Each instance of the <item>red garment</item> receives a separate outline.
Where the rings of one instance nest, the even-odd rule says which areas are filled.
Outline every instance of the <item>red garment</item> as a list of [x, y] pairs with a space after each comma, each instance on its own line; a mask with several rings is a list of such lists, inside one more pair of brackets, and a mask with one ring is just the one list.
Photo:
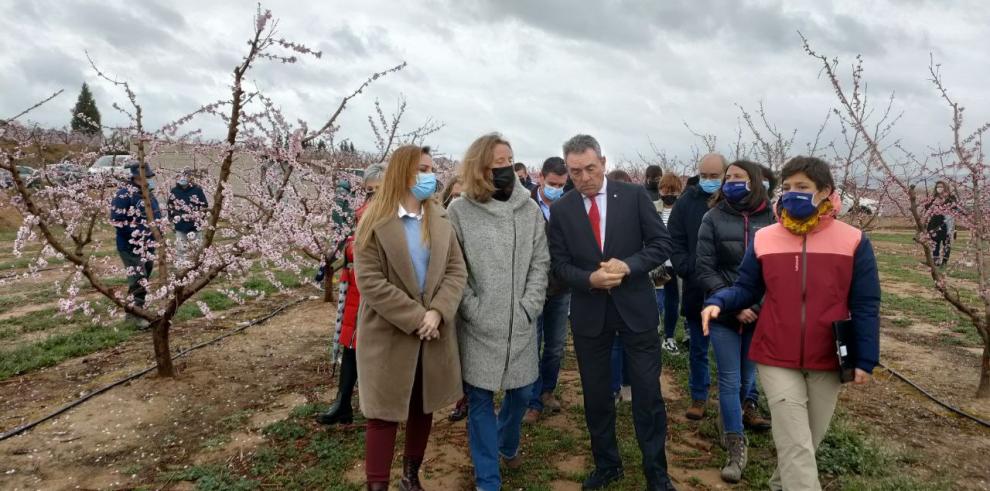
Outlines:
[[595, 196], [590, 196], [590, 207], [588, 211], [588, 215], [593, 234], [600, 249], [603, 249], [600, 225], [600, 212], [596, 201]]
[[829, 216], [822, 217], [819, 226], [805, 236], [799, 236], [790, 232], [779, 223], [758, 231], [754, 240], [754, 252], [760, 264], [764, 281], [768, 288], [749, 353], [749, 358], [760, 364], [789, 368], [800, 368], [814, 370], [838, 370], [838, 365], [831, 322], [850, 318], [849, 300], [850, 288], [853, 282], [854, 258], [863, 236], [861, 231]]
[[[338, 342], [343, 346], [350, 349], [356, 349], [357, 316], [360, 303], [360, 294], [353, 269], [354, 251], [354, 237], [350, 236], [347, 240], [344, 251], [345, 257], [345, 265], [341, 271], [340, 283], [346, 282], [348, 286], [345, 297], [343, 316], [341, 323], [341, 330]], [[357, 210], [356, 215], [358, 221], [367, 207], [366, 205]]]
[[[388, 482], [390, 470], [394, 455], [395, 442], [399, 423], [370, 418], [367, 423], [366, 440], [366, 474], [368, 483]], [[412, 391], [406, 428], [404, 456], [414, 460], [423, 460], [432, 427], [432, 414], [423, 414], [422, 369], [418, 366]]]

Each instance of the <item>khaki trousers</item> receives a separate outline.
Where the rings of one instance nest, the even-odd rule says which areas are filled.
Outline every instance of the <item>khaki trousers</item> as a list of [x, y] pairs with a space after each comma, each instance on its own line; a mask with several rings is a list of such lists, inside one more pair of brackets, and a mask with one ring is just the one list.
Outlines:
[[835, 408], [841, 384], [837, 373], [833, 371], [814, 371], [776, 367], [758, 364], [757, 368], [762, 386], [768, 402], [772, 418], [772, 432], [778, 459], [776, 470], [769, 484], [772, 490], [801, 491], [814, 491], [821, 490], [817, 469], [816, 450], [826, 434]]

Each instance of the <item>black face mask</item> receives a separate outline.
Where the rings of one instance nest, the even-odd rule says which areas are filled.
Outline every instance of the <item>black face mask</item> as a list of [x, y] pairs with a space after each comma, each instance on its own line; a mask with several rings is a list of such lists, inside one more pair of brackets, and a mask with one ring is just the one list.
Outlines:
[[677, 200], [679, 196], [677, 195], [661, 195], [660, 197], [662, 201], [666, 206], [670, 206], [674, 204]]
[[514, 186], [515, 181], [517, 177], [512, 167], [500, 167], [492, 169], [493, 184], [496, 190], [511, 190]]
[[650, 190], [651, 191], [657, 191], [658, 189], [658, 182], [656, 181], [647, 181], [645, 185], [646, 189]]

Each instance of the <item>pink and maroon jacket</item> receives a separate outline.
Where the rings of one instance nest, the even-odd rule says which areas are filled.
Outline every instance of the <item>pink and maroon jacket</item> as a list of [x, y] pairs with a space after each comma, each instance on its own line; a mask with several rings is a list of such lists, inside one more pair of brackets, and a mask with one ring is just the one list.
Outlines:
[[869, 240], [862, 231], [829, 216], [821, 218], [821, 223], [806, 236], [796, 236], [779, 223], [757, 231], [753, 245], [747, 250], [739, 270], [740, 276], [733, 286], [719, 291], [706, 301], [706, 305], [715, 305], [729, 311], [741, 310], [765, 297], [748, 357], [759, 364], [788, 368], [814, 370], [839, 370], [832, 326], [833, 321], [852, 319], [857, 333], [855, 347], [857, 367], [870, 373], [879, 360], [879, 308], [881, 299], [879, 278], [874, 252]]

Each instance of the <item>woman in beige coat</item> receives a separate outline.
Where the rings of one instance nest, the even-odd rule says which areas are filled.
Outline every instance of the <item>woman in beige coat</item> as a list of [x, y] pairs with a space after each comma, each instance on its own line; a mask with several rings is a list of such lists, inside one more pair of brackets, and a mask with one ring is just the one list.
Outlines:
[[455, 316], [462, 296], [467, 274], [458, 241], [442, 207], [432, 199], [437, 181], [429, 168], [421, 168], [421, 148], [409, 145], [395, 150], [389, 162], [382, 186], [360, 223], [356, 237], [355, 270], [362, 297], [359, 320], [357, 363], [361, 412], [368, 418], [366, 441], [366, 471], [369, 490], [386, 490], [399, 421], [406, 421], [406, 432], [403, 474], [400, 490], [421, 490], [418, 475], [431, 429], [432, 413], [457, 401], [462, 395], [461, 371], [455, 325]]

